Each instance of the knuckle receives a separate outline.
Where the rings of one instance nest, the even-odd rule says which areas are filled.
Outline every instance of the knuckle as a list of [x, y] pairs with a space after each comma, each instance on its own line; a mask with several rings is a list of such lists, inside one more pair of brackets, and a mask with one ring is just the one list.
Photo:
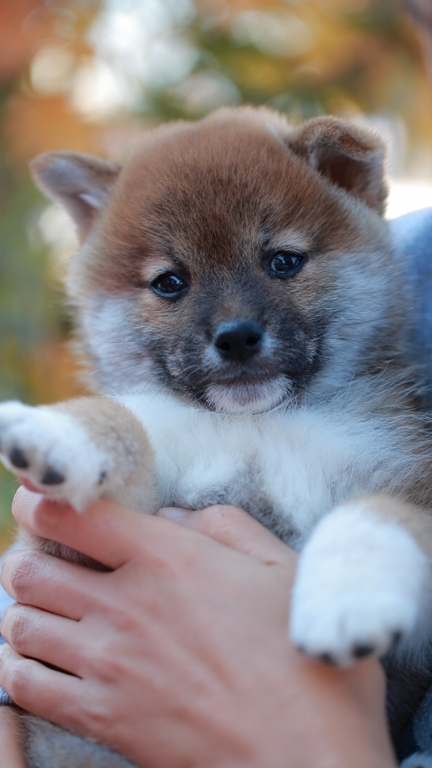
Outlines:
[[89, 733], [97, 737], [110, 731], [113, 724], [109, 706], [107, 706], [107, 701], [98, 697], [93, 697], [87, 701], [84, 712], [86, 727]]
[[162, 550], [152, 553], [151, 564], [153, 574], [159, 578], [166, 579], [171, 581], [181, 577], [183, 565], [183, 558], [178, 552], [174, 557], [172, 552]]
[[118, 685], [121, 675], [119, 675], [116, 667], [120, 665], [113, 664], [108, 655], [103, 656], [93, 665], [93, 672], [101, 684], [107, 686]]
[[11, 606], [5, 613], [2, 625], [2, 631], [11, 646], [19, 653], [25, 649], [25, 639], [29, 629], [29, 623], [27, 614], [20, 607]]
[[202, 510], [202, 524], [203, 528], [210, 536], [227, 532], [233, 527], [233, 517], [242, 512], [238, 507], [227, 505], [217, 505]]
[[15, 564], [10, 574], [10, 583], [15, 597], [21, 601], [24, 601], [29, 596], [30, 592], [31, 586], [39, 570], [39, 563], [34, 555], [27, 555], [21, 557]]
[[9, 695], [17, 705], [23, 704], [27, 701], [29, 688], [31, 683], [31, 660], [23, 659], [13, 663], [7, 675], [7, 679], [5, 682], [5, 686]]

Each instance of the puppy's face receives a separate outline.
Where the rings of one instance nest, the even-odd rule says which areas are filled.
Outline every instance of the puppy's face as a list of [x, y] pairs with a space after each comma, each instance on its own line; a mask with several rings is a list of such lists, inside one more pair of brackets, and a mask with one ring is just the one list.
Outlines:
[[92, 158], [65, 153], [45, 156], [35, 162], [35, 174], [44, 189], [63, 201], [77, 221], [84, 245], [72, 264], [69, 285], [80, 312], [87, 345], [106, 389], [138, 391], [149, 384], [167, 388], [204, 407], [227, 413], [258, 412], [294, 402], [315, 388], [322, 396], [351, 376], [387, 320], [389, 277], [387, 232], [379, 214], [384, 197], [380, 146], [375, 138], [332, 119], [313, 120], [300, 129], [290, 129], [281, 117], [266, 110], [240, 109], [220, 112], [197, 124], [175, 124], [146, 135], [122, 169]]

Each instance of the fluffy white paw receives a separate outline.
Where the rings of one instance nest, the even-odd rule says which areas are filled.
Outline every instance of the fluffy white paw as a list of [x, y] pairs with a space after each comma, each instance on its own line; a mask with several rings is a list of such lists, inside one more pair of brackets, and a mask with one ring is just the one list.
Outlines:
[[7, 467], [12, 470], [27, 487], [63, 501], [67, 501], [80, 512], [101, 494], [101, 485], [111, 469], [108, 458], [94, 445], [84, 429], [74, 417], [46, 407], [30, 407], [17, 402], [7, 402], [0, 405], [0, 458]]
[[428, 573], [427, 559], [410, 534], [400, 524], [384, 522], [360, 504], [335, 510], [320, 522], [300, 557], [297, 578], [294, 586], [290, 630], [291, 639], [304, 653], [346, 667], [359, 658], [369, 655], [382, 656], [412, 631], [416, 623], [422, 590]]

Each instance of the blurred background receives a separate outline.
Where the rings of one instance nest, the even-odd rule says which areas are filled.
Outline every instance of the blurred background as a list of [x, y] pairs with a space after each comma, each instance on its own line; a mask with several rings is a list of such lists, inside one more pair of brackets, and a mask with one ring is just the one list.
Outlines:
[[[71, 324], [62, 302], [61, 277], [66, 261], [74, 247], [74, 233], [66, 216], [56, 207], [47, 203], [33, 186], [26, 162], [42, 151], [66, 148], [117, 157], [137, 132], [164, 121], [181, 118], [196, 120], [219, 106], [245, 103], [269, 105], [286, 113], [294, 121], [328, 112], [371, 124], [388, 142], [388, 170], [392, 183], [388, 217], [432, 204], [432, 3], [428, 0], [322, 0], [89, 0], [0, 0], [0, 400], [18, 398], [30, 403], [45, 403], [77, 394], [81, 390], [66, 339]], [[0, 549], [11, 536], [9, 507], [16, 485], [13, 477], [0, 468]]]

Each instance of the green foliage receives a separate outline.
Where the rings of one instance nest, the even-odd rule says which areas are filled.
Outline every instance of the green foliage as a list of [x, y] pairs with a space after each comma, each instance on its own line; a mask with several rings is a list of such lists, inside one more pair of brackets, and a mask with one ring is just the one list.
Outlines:
[[[21, 169], [7, 163], [2, 154], [0, 172], [0, 395], [0, 400], [19, 399], [30, 403], [37, 402], [37, 393], [32, 372], [35, 351], [43, 347], [47, 340], [57, 338], [63, 324], [60, 293], [48, 276], [48, 255], [46, 250], [33, 232], [38, 214], [42, 208], [41, 198], [30, 179], [26, 168]], [[16, 480], [2, 469], [0, 473], [0, 533], [9, 520], [8, 512], [12, 496], [16, 488]]]

